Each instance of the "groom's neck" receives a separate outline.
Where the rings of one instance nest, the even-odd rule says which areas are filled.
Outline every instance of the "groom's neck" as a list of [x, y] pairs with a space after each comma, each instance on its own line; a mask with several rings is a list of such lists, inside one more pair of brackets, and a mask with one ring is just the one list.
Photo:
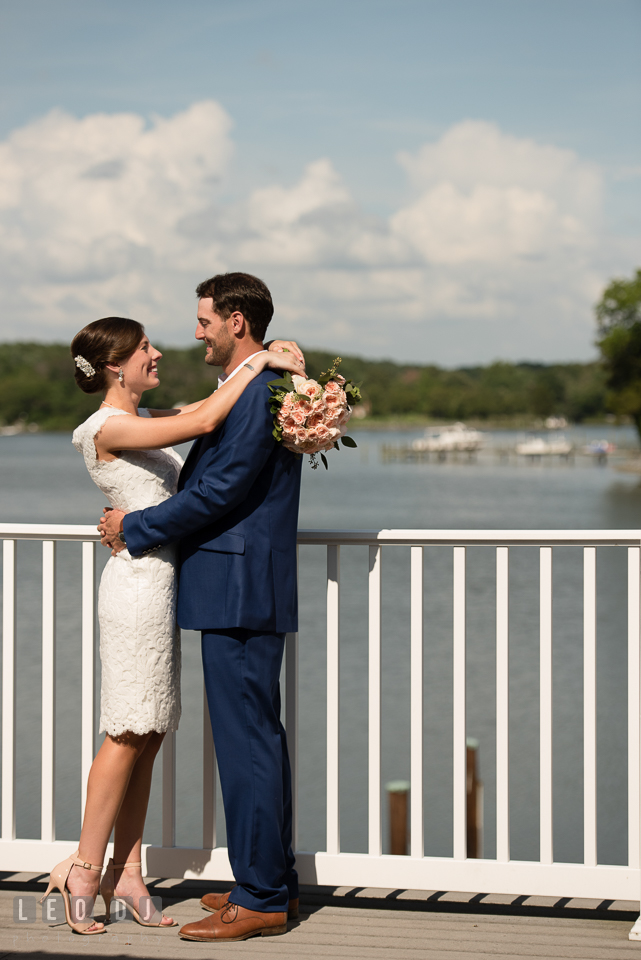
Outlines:
[[264, 349], [262, 343], [246, 339], [238, 342], [236, 347], [228, 363], [222, 368], [225, 375], [227, 376], [249, 357]]

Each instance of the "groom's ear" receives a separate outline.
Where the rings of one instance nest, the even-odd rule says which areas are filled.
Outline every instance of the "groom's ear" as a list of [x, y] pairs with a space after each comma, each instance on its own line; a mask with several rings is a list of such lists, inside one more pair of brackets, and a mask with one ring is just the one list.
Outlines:
[[234, 311], [227, 320], [229, 321], [231, 333], [237, 337], [242, 337], [248, 333], [249, 329], [243, 314], [239, 311]]

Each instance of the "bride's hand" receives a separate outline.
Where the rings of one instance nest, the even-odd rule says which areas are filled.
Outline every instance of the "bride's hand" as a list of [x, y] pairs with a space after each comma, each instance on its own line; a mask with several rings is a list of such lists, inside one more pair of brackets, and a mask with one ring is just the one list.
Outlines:
[[295, 341], [274, 340], [265, 346], [269, 351], [278, 353], [289, 352], [294, 354], [297, 358], [301, 360], [304, 366], [304, 356], [302, 351]]
[[292, 352], [277, 352], [271, 350], [262, 352], [255, 360], [261, 359], [263, 364], [262, 369], [270, 368], [270, 369], [294, 374], [305, 375], [305, 370], [304, 361], [300, 359]]

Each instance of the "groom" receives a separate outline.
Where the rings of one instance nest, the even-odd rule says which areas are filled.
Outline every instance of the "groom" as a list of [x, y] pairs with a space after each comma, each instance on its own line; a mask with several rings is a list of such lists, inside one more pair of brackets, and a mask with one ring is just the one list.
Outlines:
[[[237, 886], [227, 895], [206, 895], [201, 902], [211, 914], [180, 929], [184, 939], [225, 942], [287, 932], [287, 917], [297, 915], [298, 887], [291, 844], [292, 818], [290, 770], [285, 733], [280, 720], [279, 678], [286, 632], [297, 630], [296, 544], [301, 462], [274, 439], [267, 384], [275, 375], [267, 369], [249, 384], [219, 431], [201, 437], [194, 444], [182, 470], [176, 495], [157, 506], [127, 514], [113, 509], [100, 524], [102, 540], [125, 543], [133, 558], [160, 545], [178, 542], [179, 578], [177, 617], [181, 628], [202, 631], [202, 661], [225, 810], [229, 857]], [[196, 287], [199, 299], [196, 338], [207, 344], [206, 363], [223, 367], [222, 381], [233, 376], [259, 352], [274, 309], [269, 291], [261, 280], [242, 272], [214, 276]]]

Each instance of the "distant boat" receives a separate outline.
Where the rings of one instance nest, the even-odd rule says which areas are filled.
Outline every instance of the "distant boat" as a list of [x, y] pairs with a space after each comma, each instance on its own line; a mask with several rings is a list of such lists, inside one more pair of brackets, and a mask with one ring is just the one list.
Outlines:
[[601, 458], [616, 451], [616, 446], [605, 439], [594, 440], [587, 444], [582, 448], [582, 452], [587, 455], [594, 456]]
[[555, 430], [563, 429], [568, 426], [568, 422], [566, 418], [562, 416], [549, 416], [545, 421], [545, 425], [546, 429]]
[[515, 449], [517, 454], [524, 456], [536, 457], [557, 455], [558, 456], [567, 456], [573, 452], [573, 445], [561, 434], [556, 437], [551, 437], [548, 439], [541, 437], [532, 437], [526, 440], [516, 444]]
[[11, 425], [0, 426], [0, 436], [15, 436], [26, 432], [31, 433], [35, 433], [39, 431], [39, 426], [35, 423], [31, 423], [27, 424], [24, 420], [18, 420], [15, 424]]
[[459, 422], [449, 426], [438, 428], [430, 428], [425, 431], [424, 437], [413, 441], [411, 448], [416, 451], [441, 453], [454, 452], [477, 452], [483, 445], [485, 437], [480, 431], [466, 427], [464, 423]]

